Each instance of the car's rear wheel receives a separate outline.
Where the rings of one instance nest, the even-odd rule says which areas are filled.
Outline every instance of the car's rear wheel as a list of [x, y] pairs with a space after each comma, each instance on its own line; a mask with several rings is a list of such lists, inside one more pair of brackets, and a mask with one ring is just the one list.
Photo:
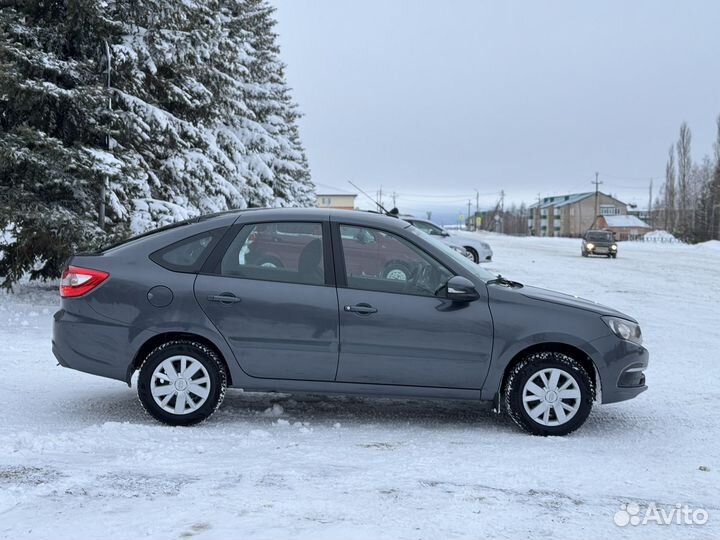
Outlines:
[[508, 376], [504, 389], [504, 399], [505, 407], [516, 424], [529, 433], [542, 436], [555, 435], [565, 435], [579, 428], [586, 420], [592, 408], [593, 396], [593, 383], [589, 375], [577, 361], [563, 353], [543, 351], [529, 354], [514, 367]]
[[138, 378], [138, 396], [143, 406], [148, 413], [161, 422], [172, 425], [189, 425], [196, 424], [206, 419], [215, 412], [223, 400], [227, 384], [227, 378], [224, 365], [215, 352], [203, 344], [191, 341], [179, 340], [164, 343], [151, 351], [143, 361]]
[[479, 265], [480, 259], [478, 252], [474, 248], [467, 246], [465, 246], [466, 251], [472, 256], [472, 261]]
[[259, 266], [273, 268], [279, 268], [281, 269], [285, 267], [282, 262], [277, 258], [273, 256], [266, 256], [262, 258], [257, 262], [258, 267]]

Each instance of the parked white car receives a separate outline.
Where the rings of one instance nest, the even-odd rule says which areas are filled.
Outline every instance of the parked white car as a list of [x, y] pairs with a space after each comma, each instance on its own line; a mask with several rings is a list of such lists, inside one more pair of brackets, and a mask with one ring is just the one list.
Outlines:
[[485, 242], [479, 239], [473, 238], [468, 234], [463, 234], [453, 231], [449, 231], [431, 221], [410, 216], [399, 216], [404, 220], [410, 223], [425, 233], [435, 236], [439, 236], [442, 241], [447, 244], [453, 246], [461, 246], [467, 251], [469, 256], [475, 263], [491, 262], [493, 253], [491, 247]]

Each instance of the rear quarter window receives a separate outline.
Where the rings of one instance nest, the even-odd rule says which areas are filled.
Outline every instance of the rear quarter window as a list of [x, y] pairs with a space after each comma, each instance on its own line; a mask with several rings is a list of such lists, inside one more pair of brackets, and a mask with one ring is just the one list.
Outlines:
[[150, 255], [150, 259], [161, 266], [169, 270], [178, 272], [195, 273], [199, 272], [204, 262], [226, 230], [226, 228], [219, 228], [200, 233], [181, 240], [154, 252]]

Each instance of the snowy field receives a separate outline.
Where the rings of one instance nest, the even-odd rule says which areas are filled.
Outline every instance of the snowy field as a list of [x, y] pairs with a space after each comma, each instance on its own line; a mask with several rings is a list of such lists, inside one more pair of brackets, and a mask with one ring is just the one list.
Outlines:
[[[222, 407], [211, 420], [195, 428], [170, 428], [157, 424], [143, 413], [133, 388], [56, 366], [50, 349], [51, 319], [60, 302], [53, 286], [23, 285], [13, 295], [0, 294], [0, 341], [3, 345], [0, 430], [0, 537], [71, 538], [280, 538], [718, 538], [720, 527], [720, 249], [679, 245], [621, 244], [617, 260], [580, 258], [580, 240], [520, 238], [487, 235], [497, 259], [489, 268], [515, 280], [577, 294], [620, 309], [639, 318], [651, 356], [647, 392], [632, 401], [596, 408], [583, 428], [567, 438], [535, 438], [520, 432], [511, 422], [474, 403], [253, 394], [230, 390]], [[707, 525], [615, 525], [613, 518], [622, 505], [635, 502], [643, 508], [653, 503], [670, 512], [678, 503], [705, 509], [710, 515]]]

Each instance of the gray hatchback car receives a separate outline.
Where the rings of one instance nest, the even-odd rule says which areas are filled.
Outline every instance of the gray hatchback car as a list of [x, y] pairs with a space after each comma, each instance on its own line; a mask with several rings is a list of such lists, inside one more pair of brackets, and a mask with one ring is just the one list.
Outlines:
[[[221, 404], [227, 386], [256, 391], [339, 393], [495, 401], [497, 410], [505, 410], [520, 427], [536, 435], [568, 434], [584, 423], [594, 402], [609, 403], [630, 399], [647, 389], [643, 372], [649, 363], [637, 320], [620, 312], [577, 297], [523, 285], [491, 273], [401, 219], [363, 212], [320, 209], [262, 209], [238, 211], [202, 217], [154, 231], [95, 253], [75, 255], [70, 261], [61, 281], [62, 308], [54, 315], [53, 351], [61, 365], [128, 383], [138, 370], [137, 389], [142, 406], [156, 419], [172, 425], [191, 425], [208, 418]], [[404, 267], [403, 278], [391, 269]]]

